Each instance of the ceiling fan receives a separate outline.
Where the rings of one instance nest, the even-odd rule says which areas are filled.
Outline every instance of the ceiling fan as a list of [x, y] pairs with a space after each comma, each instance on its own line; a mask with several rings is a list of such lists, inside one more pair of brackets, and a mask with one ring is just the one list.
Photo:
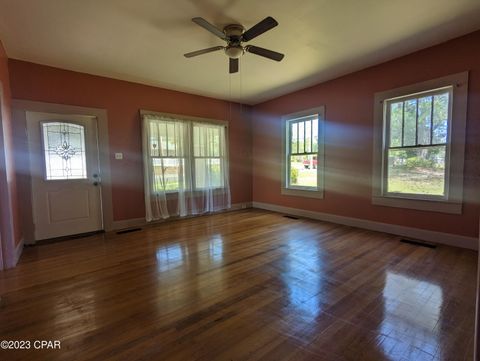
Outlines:
[[219, 29], [201, 17], [196, 17], [191, 20], [226, 42], [227, 46], [217, 46], [196, 51], [184, 54], [185, 57], [189, 58], [208, 53], [220, 50], [224, 50], [225, 54], [229, 57], [229, 73], [234, 73], [238, 72], [239, 66], [239, 58], [246, 52], [252, 53], [276, 61], [280, 61], [284, 58], [284, 54], [252, 45], [243, 45], [243, 43], [253, 39], [278, 25], [277, 21], [271, 17], [267, 17], [246, 31], [242, 25], [238, 24], [231, 24], [224, 27], [223, 31]]

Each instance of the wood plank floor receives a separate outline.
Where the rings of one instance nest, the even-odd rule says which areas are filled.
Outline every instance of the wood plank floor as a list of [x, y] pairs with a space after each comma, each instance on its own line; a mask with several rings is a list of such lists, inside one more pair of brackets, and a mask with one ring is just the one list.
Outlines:
[[395, 236], [311, 220], [286, 218], [279, 214], [256, 210], [240, 211], [177, 221], [150, 227], [136, 233], [99, 235], [53, 244], [26, 248], [17, 269], [0, 272], [0, 340], [61, 340], [61, 350], [0, 350], [0, 360], [328, 360], [471, 360], [473, 352], [476, 252], [443, 246], [433, 249], [402, 243]]

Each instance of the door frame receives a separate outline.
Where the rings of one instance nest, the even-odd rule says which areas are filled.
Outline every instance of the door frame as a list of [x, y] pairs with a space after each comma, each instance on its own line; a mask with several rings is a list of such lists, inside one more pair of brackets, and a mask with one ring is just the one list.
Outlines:
[[[102, 181], [101, 197], [103, 226], [105, 231], [109, 231], [113, 230], [113, 215], [112, 192], [108, 130], [108, 118], [106, 109], [84, 107], [78, 106], [33, 101], [17, 99], [12, 99], [12, 107], [13, 119], [17, 124], [21, 124], [22, 129], [25, 129], [25, 137], [27, 137], [26, 128], [26, 112], [33, 112], [50, 113], [70, 115], [80, 115], [93, 116], [97, 118], [97, 130], [100, 172]], [[25, 174], [22, 192], [21, 200], [24, 205], [21, 210], [21, 215], [23, 220], [25, 244], [30, 244], [35, 243], [34, 238], [34, 228], [32, 206], [32, 194], [31, 187], [26, 187], [27, 181], [29, 186], [31, 184], [30, 169], [30, 158], [26, 156], [21, 169], [19, 169], [20, 173]], [[28, 150], [24, 149], [25, 155], [28, 154]], [[29, 145], [25, 142], [25, 146]]]
[[[7, 168], [8, 164], [11, 163], [6, 152], [4, 121], [9, 121], [3, 117], [8, 110], [5, 103], [5, 95], [2, 81], [0, 81], [0, 197], [2, 201], [0, 205], [0, 257], [2, 258], [0, 262], [0, 271], [4, 269], [10, 268], [15, 266], [18, 260], [22, 248], [15, 245], [15, 239], [14, 218], [12, 204], [12, 194], [9, 185], [9, 179]], [[19, 245], [22, 244], [20, 240]]]

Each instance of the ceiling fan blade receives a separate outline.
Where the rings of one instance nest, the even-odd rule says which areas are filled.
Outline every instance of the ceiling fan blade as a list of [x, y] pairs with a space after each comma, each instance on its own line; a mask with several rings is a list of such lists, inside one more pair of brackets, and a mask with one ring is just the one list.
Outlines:
[[189, 53], [184, 54], [185, 57], [188, 58], [194, 57], [200, 55], [216, 51], [224, 49], [224, 47], [222, 46], [216, 46], [214, 47], [208, 48], [191, 52]]
[[194, 17], [196, 18], [192, 18], [192, 21], [223, 40], [227, 40], [225, 33], [210, 23], [206, 20], [200, 17]]
[[235, 73], [237, 73], [239, 69], [239, 59], [237, 58], [229, 58], [229, 72], [230, 74]]
[[279, 53], [274, 51], [259, 47], [251, 45], [246, 47], [245, 48], [246, 51], [266, 58], [277, 61], [281, 61], [284, 57], [284, 54]]
[[271, 17], [267, 17], [246, 31], [242, 36], [243, 41], [249, 41], [278, 25], [278, 23], [275, 19]]

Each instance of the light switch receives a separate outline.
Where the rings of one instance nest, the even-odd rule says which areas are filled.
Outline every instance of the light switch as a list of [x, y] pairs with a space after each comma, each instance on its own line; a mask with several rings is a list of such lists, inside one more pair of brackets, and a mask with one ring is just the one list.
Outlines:
[[115, 159], [120, 160], [124, 159], [123, 158], [123, 153], [115, 153]]

